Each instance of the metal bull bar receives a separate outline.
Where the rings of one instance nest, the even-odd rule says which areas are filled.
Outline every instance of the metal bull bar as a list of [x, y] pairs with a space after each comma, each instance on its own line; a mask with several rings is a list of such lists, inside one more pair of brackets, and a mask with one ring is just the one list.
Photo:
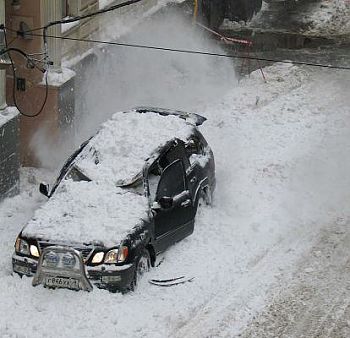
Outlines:
[[39, 259], [36, 273], [33, 279], [32, 285], [35, 286], [42, 284], [47, 287], [56, 288], [66, 288], [76, 290], [92, 291], [93, 287], [87, 277], [83, 258], [81, 253], [73, 248], [61, 246], [49, 246], [44, 249]]

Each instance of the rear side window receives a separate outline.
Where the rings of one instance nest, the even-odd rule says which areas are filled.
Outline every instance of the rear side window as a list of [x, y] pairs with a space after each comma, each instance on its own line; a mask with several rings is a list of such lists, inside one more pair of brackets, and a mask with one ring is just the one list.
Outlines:
[[200, 155], [204, 154], [204, 147], [197, 136], [192, 136], [187, 142], [185, 146], [187, 156], [190, 157], [194, 154]]
[[187, 156], [188, 156], [191, 167], [197, 163], [202, 167], [205, 167], [208, 161], [208, 154], [209, 156], [207, 144], [203, 137], [199, 135], [193, 135], [187, 142], [185, 146]]

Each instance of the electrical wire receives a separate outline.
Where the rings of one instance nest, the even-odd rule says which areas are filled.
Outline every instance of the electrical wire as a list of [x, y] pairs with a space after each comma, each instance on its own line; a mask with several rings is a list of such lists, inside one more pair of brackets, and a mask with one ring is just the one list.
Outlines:
[[[282, 63], [324, 68], [340, 70], [350, 70], [350, 67], [346, 66], [339, 66], [316, 63], [310, 62], [290, 60], [285, 60], [274, 58], [268, 58], [253, 56], [216, 53], [197, 50], [181, 49], [166, 47], [138, 44], [116, 42], [92, 39], [83, 39], [66, 37], [51, 35], [47, 34], [48, 29], [54, 25], [70, 23], [86, 19], [98, 15], [113, 11], [119, 8], [137, 3], [143, 0], [130, 0], [125, 2], [88, 14], [66, 19], [59, 20], [51, 22], [44, 26], [24, 31], [16, 31], [12, 29], [7, 29], [10, 31], [16, 32], [18, 37], [19, 35], [23, 37], [30, 32], [32, 36], [43, 37], [44, 43], [44, 53], [39, 53], [35, 55], [45, 55], [41, 60], [36, 59], [17, 48], [8, 48], [2, 53], [13, 51], [18, 53], [27, 59], [29, 65], [42, 71], [44, 70], [38, 67], [37, 63], [44, 63], [47, 67], [45, 70], [45, 85], [46, 87], [44, 100], [42, 105], [38, 112], [32, 115], [24, 113], [18, 106], [16, 96], [16, 70], [11, 55], [9, 54], [13, 76], [13, 100], [16, 107], [23, 116], [30, 117], [37, 117], [43, 110], [47, 101], [48, 95], [48, 67], [50, 64], [48, 53], [47, 38], [58, 39], [78, 42], [93, 43], [122, 47], [145, 49], [167, 52], [196, 55], [251, 60], [269, 62], [278, 62]], [[5, 37], [6, 47], [8, 47], [5, 27], [1, 24]], [[33, 32], [43, 30], [43, 34], [33, 34]]]
[[[145, 49], [177, 53], [198, 55], [218, 57], [226, 58], [245, 59], [260, 61], [271, 62], [276, 62], [288, 64], [302, 65], [316, 67], [341, 70], [350, 70], [350, 66], [340, 66], [300, 61], [292, 60], [285, 60], [274, 58], [267, 58], [252, 56], [243, 56], [231, 54], [226, 54], [209, 52], [197, 50], [181, 49], [172, 48], [157, 46], [145, 45], [139, 44], [125, 43], [91, 39], [81, 39], [77, 38], [63, 37], [52, 35], [47, 35], [47, 38], [59, 39], [71, 41], [91, 43], [95, 43], [114, 46], [121, 47], [125, 47]], [[43, 37], [43, 35], [39, 34], [32, 34], [35, 36]]]
[[141, 0], [130, 0], [125, 2], [111, 6], [107, 8], [103, 9], [87, 14], [66, 19], [63, 19], [50, 22], [47, 25], [28, 30], [24, 31], [16, 31], [22, 36], [26, 35], [25, 34], [41, 30], [46, 30], [50, 27], [54, 25], [61, 24], [70, 23], [82, 20], [98, 15], [113, 11], [120, 8], [140, 2]]
[[[35, 55], [45, 55], [41, 60], [36, 59], [29, 55], [17, 48], [8, 48], [8, 43], [6, 34], [6, 30], [3, 24], [0, 27], [4, 32], [5, 41], [6, 45], [6, 49], [1, 52], [0, 51], [0, 55], [8, 53], [10, 59], [13, 76], [13, 93], [12, 91], [13, 98], [13, 102], [15, 106], [18, 110], [20, 114], [26, 117], [34, 118], [41, 114], [46, 104], [48, 97], [48, 68], [50, 64], [52, 64], [49, 60], [48, 52], [47, 39], [47, 30], [51, 27], [55, 25], [60, 24], [70, 23], [82, 20], [98, 15], [113, 11], [119, 8], [127, 6], [141, 1], [143, 0], [131, 0], [115, 5], [111, 6], [108, 8], [84, 15], [78, 16], [72, 18], [54, 21], [47, 24], [47, 25], [29, 30], [23, 31], [15, 31], [17, 34], [17, 36], [25, 37], [25, 34], [32, 33], [36, 31], [43, 30], [44, 49], [44, 53], [40, 53]], [[23, 112], [18, 105], [16, 94], [16, 81], [17, 83], [16, 69], [12, 58], [9, 52], [12, 51], [17, 52], [27, 59], [29, 65], [38, 69], [42, 72], [44, 70], [38, 67], [37, 63], [42, 63], [46, 64], [47, 68], [45, 70], [45, 95], [43, 103], [38, 111], [34, 114], [29, 115]], [[7, 29], [10, 31], [14, 31], [13, 29]], [[16, 37], [11, 43], [17, 38]]]
[[[19, 49], [17, 48], [11, 47], [6, 49], [1, 52], [1, 55], [7, 53], [8, 53], [11, 64], [11, 68], [13, 76], [13, 80], [12, 93], [13, 102], [20, 114], [26, 117], [33, 118], [39, 116], [42, 112], [46, 104], [48, 97], [48, 71], [45, 72], [45, 95], [44, 100], [39, 110], [34, 114], [27, 114], [22, 111], [18, 104], [16, 94], [16, 81], [17, 83], [16, 69], [12, 58], [9, 52], [13, 51], [18, 53], [28, 60], [32, 66], [43, 72], [43, 69], [40, 69], [31, 59], [26, 53]], [[8, 45], [7, 42], [7, 37], [6, 30], [4, 30], [4, 35], [6, 47]]]
[[291, 60], [285, 60], [273, 58], [266, 58], [254, 56], [244, 56], [229, 54], [214, 53], [196, 50], [179, 49], [156, 46], [126, 43], [122, 43], [89, 39], [85, 39], [73, 38], [50, 35], [47, 34], [47, 31], [51, 26], [59, 24], [71, 23], [98, 15], [113, 11], [119, 8], [140, 2], [141, 0], [130, 0], [119, 4], [84, 15], [78, 16], [72, 18], [59, 20], [51, 22], [44, 26], [24, 31], [17, 31], [9, 29], [9, 30], [14, 31], [20, 36], [40, 30], [43, 30], [43, 34], [33, 34], [31, 35], [44, 38], [45, 52], [48, 55], [47, 44], [47, 38], [50, 38], [89, 43], [95, 43], [104, 44], [122, 47], [149, 49], [161, 51], [201, 55], [208, 56], [229, 58], [242, 59], [246, 59], [258, 61], [273, 62], [277, 62], [289, 64], [302, 65], [332, 69], [343, 70], [350, 70], [350, 67], [346, 66], [337, 66], [310, 62]]

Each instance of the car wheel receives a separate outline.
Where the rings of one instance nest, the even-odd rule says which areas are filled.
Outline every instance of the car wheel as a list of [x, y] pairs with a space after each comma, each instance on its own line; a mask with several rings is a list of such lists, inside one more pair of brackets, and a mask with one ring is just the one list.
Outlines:
[[208, 187], [206, 187], [201, 190], [199, 198], [199, 205], [206, 205], [211, 206], [212, 204], [212, 196], [211, 189]]
[[145, 248], [141, 251], [141, 253], [139, 257], [138, 256], [135, 272], [134, 278], [130, 289], [134, 290], [140, 279], [144, 274], [144, 273], [149, 271], [151, 266], [151, 259], [149, 251]]

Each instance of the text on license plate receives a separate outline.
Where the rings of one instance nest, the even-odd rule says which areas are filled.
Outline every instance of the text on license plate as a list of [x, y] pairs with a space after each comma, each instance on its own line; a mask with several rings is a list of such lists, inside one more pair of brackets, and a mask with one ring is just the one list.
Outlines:
[[45, 285], [50, 287], [59, 287], [73, 289], [79, 289], [79, 282], [77, 279], [58, 277], [51, 277], [51, 276], [45, 278]]

